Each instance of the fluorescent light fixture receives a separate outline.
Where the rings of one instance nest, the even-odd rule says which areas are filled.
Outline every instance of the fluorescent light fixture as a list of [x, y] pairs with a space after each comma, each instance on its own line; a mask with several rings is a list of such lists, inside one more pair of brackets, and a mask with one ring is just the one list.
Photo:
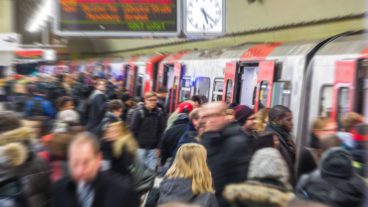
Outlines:
[[43, 0], [42, 4], [39, 7], [32, 18], [31, 19], [30, 23], [27, 29], [27, 31], [32, 32], [36, 32], [40, 30], [45, 24], [49, 19], [49, 17], [52, 17], [53, 12], [53, 0]]

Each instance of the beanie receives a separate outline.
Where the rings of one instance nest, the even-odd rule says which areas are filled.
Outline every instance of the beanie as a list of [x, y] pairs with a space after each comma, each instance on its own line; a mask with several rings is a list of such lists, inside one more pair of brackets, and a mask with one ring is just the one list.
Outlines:
[[238, 123], [243, 125], [246, 121], [254, 112], [251, 108], [245, 105], [239, 105], [234, 108], [235, 112], [235, 117], [238, 122]]

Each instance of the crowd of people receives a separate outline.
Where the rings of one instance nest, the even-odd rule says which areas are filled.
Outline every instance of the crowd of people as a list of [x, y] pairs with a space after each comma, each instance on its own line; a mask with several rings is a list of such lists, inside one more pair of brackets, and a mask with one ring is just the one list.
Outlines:
[[204, 103], [202, 97], [196, 96], [179, 104], [174, 112], [168, 113], [164, 95], [149, 91], [142, 97], [131, 97], [124, 88], [124, 81], [120, 79], [97, 77], [84, 74], [62, 74], [57, 76], [12, 76], [0, 84], [4, 92], [0, 98], [6, 110], [0, 112], [0, 207], [113, 207], [164, 206], [245, 207], [266, 206], [275, 207], [298, 206], [362, 207], [368, 205], [365, 196], [367, 192], [367, 153], [368, 127], [363, 116], [354, 112], [347, 113], [338, 123], [327, 117], [316, 117], [312, 123], [309, 142], [298, 150], [293, 135], [293, 112], [285, 106], [277, 105], [270, 108], [263, 108], [256, 112], [248, 106], [221, 102]]

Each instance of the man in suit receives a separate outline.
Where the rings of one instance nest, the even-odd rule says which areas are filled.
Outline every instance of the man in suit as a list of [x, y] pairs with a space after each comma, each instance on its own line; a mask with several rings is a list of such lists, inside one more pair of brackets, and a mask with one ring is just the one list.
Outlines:
[[53, 186], [52, 194], [54, 207], [116, 207], [120, 206], [139, 207], [139, 199], [134, 191], [132, 181], [127, 178], [114, 174], [111, 172], [99, 172], [102, 156], [99, 150], [100, 148], [96, 138], [91, 133], [83, 133], [78, 135], [70, 145], [68, 154], [69, 156], [69, 166], [70, 176], [63, 178]]

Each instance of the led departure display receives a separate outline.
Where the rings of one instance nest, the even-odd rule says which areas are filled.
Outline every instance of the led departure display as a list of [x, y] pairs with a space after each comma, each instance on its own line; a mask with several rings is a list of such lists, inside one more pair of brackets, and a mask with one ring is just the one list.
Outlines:
[[127, 36], [142, 35], [165, 36], [178, 35], [178, 15], [177, 0], [58, 0], [57, 8], [56, 29], [56, 33], [60, 35], [71, 36]]

